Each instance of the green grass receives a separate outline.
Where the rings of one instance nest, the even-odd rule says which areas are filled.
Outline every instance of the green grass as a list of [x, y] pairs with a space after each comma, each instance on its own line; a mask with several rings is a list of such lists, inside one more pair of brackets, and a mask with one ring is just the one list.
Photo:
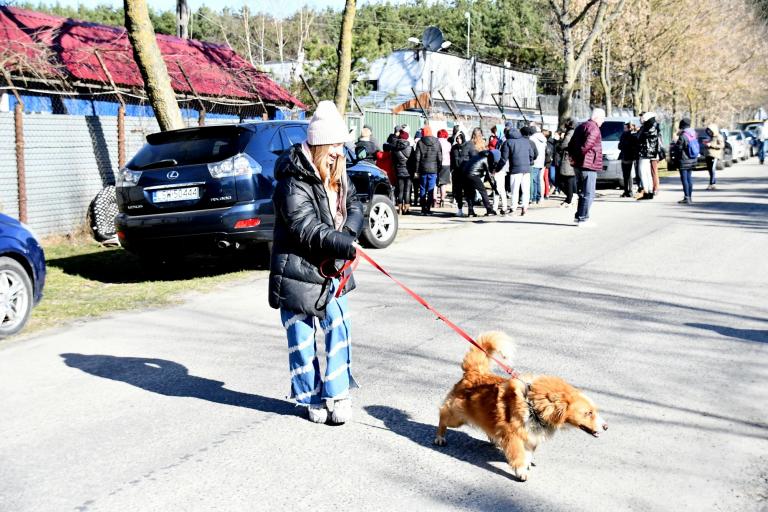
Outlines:
[[120, 311], [161, 307], [180, 302], [185, 294], [194, 291], [208, 291], [253, 274], [260, 268], [252, 254], [250, 262], [247, 257], [207, 258], [202, 257], [178, 259], [162, 264], [147, 266], [140, 260], [121, 248], [106, 248], [93, 241], [83, 240], [67, 240], [43, 243], [46, 256], [47, 274], [43, 300], [33, 311], [31, 318], [21, 335], [53, 327], [63, 326], [75, 320], [96, 318]]

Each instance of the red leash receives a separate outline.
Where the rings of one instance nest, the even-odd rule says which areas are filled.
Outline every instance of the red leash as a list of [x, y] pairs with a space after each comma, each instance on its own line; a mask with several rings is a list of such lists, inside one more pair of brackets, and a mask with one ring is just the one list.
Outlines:
[[[361, 257], [382, 273], [392, 280], [413, 298], [427, 309], [432, 312], [447, 325], [471, 344], [483, 352], [513, 378], [517, 378], [519, 374], [513, 369], [489, 353], [466, 332], [433, 307], [424, 299], [394, 277], [360, 248], [356, 246], [357, 255], [354, 260], [349, 261], [333, 276], [324, 276], [327, 277], [337, 277], [341, 275], [348, 269], [356, 270], [358, 259]], [[337, 292], [338, 296], [351, 275], [351, 271], [342, 278]]]

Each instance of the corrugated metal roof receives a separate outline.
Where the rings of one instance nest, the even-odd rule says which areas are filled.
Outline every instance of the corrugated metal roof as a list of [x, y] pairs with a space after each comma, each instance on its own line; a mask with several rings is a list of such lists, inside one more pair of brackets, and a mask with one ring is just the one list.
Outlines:
[[[117, 86], [143, 87], [144, 83], [134, 60], [131, 46], [124, 27], [113, 27], [10, 7], [0, 7], [0, 51], [4, 56], [17, 55], [42, 67], [47, 61], [50, 68], [37, 70], [48, 74], [58, 69], [65, 77], [100, 83], [109, 82], [96, 56], [97, 49]], [[183, 67], [197, 93], [207, 97], [228, 97], [272, 102], [306, 108], [300, 101], [226, 46], [157, 34], [156, 38], [167, 67], [173, 89], [180, 93], [192, 93], [182, 73]], [[18, 62], [7, 62], [5, 66], [25, 72]]]

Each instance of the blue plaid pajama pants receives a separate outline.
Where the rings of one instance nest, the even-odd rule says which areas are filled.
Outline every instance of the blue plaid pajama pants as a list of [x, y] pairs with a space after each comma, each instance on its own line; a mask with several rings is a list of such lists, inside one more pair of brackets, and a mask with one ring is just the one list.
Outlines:
[[[308, 314], [300, 313], [280, 308], [281, 320], [287, 332], [289, 357], [289, 367], [291, 375], [291, 397], [299, 405], [305, 406], [319, 404], [328, 399], [339, 399], [347, 397], [350, 387], [358, 387], [351, 373], [351, 327], [346, 295], [339, 298], [332, 298], [327, 305], [325, 318], [320, 319]], [[316, 334], [317, 324], [322, 329], [325, 337], [325, 347], [326, 367], [322, 375], [317, 352]], [[335, 281], [329, 293], [333, 293], [339, 283]]]

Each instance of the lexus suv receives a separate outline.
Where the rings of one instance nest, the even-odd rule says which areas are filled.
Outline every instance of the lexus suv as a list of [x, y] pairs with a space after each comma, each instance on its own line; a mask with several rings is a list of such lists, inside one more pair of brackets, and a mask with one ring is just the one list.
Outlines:
[[[241, 249], [270, 243], [273, 235], [274, 212], [271, 198], [276, 184], [274, 169], [277, 159], [293, 145], [306, 140], [307, 121], [265, 121], [249, 123], [191, 128], [155, 133], [147, 136], [147, 142], [119, 173], [115, 184], [118, 210], [115, 223], [118, 239], [124, 248], [141, 256], [156, 258], [175, 253], [208, 252], [230, 249]], [[385, 173], [374, 165], [356, 159], [347, 152], [348, 173], [364, 206], [365, 221], [361, 241], [370, 247], [383, 248], [395, 241], [399, 221], [392, 201], [393, 191]]]

